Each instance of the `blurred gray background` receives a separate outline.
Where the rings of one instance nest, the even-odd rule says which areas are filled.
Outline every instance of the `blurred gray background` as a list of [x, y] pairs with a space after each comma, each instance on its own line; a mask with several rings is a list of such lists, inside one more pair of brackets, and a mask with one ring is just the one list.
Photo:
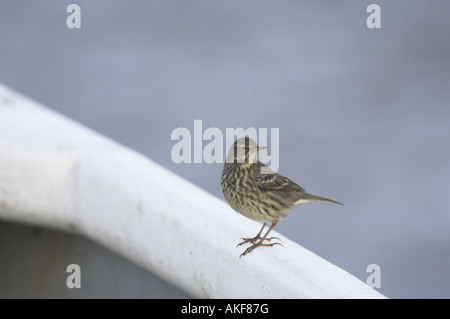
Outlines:
[[[312, 193], [329, 197], [345, 203], [344, 207], [315, 203], [295, 208], [288, 219], [276, 225], [278, 231], [366, 282], [368, 264], [378, 264], [381, 268], [381, 292], [391, 298], [450, 298], [450, 105], [450, 2], [445, 0], [351, 1], [183, 1], [46, 1], [0, 0], [0, 81], [18, 91], [151, 158], [163, 166], [221, 198], [220, 179], [222, 164], [174, 164], [171, 160], [171, 131], [180, 126], [193, 130], [194, 119], [202, 119], [204, 128], [280, 128], [280, 173], [288, 176]], [[181, 297], [185, 295], [117, 256], [82, 238], [32, 227], [0, 223], [0, 297], [21, 296], [46, 296]], [[44, 270], [57, 262], [45, 257], [53, 250], [55, 238], [65, 244], [65, 261], [86, 263], [88, 283], [96, 287], [95, 294], [86, 289], [76, 293], [59, 292], [51, 276], [44, 277], [44, 291], [12, 279], [27, 273], [23, 263], [36, 262]], [[81, 6], [81, 29], [68, 29], [66, 8], [71, 2]], [[368, 29], [366, 8], [372, 2], [381, 6], [381, 29]], [[43, 253], [33, 257], [34, 245]]]

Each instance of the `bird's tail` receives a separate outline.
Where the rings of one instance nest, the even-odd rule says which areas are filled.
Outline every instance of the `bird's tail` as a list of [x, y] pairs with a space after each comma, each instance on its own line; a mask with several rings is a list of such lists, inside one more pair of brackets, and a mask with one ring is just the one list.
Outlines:
[[301, 204], [313, 201], [320, 201], [333, 203], [341, 205], [343, 205], [343, 204], [337, 201], [333, 200], [323, 197], [306, 193], [304, 193], [302, 197], [297, 203], [297, 204]]

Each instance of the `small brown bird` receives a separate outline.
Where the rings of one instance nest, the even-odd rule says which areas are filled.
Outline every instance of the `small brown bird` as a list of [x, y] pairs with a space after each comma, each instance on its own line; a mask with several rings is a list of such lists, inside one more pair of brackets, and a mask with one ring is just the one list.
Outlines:
[[[222, 190], [226, 200], [235, 211], [253, 220], [263, 223], [263, 226], [256, 236], [252, 238], [242, 238], [243, 240], [238, 246], [251, 242], [253, 245], [246, 249], [240, 256], [244, 256], [260, 246], [273, 246], [281, 243], [264, 243], [264, 241], [270, 241], [276, 237], [267, 238], [267, 236], [281, 218], [286, 217], [288, 211], [298, 205], [305, 204], [314, 201], [321, 201], [344, 205], [336, 201], [324, 197], [308, 194], [306, 190], [289, 179], [276, 173], [264, 164], [256, 160], [257, 152], [267, 147], [259, 147], [251, 138], [245, 137], [237, 140], [229, 150], [222, 174], [221, 181]], [[261, 237], [262, 232], [267, 223], [271, 222], [271, 225], [267, 232]]]

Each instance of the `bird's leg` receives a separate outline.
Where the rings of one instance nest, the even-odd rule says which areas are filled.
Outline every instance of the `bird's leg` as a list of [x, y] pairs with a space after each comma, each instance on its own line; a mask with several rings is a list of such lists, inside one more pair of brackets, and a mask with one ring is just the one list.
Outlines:
[[266, 225], [266, 223], [264, 223], [262, 227], [256, 236], [252, 238], [241, 238], [243, 241], [236, 246], [236, 247], [240, 246], [249, 242], [254, 243], [261, 238], [260, 236], [263, 230]]
[[[262, 239], [261, 234], [263, 230], [267, 223], [264, 223], [262, 227], [256, 236], [252, 238], [241, 238], [243, 241], [236, 246], [237, 247], [250, 242], [250, 243], [254, 244], [257, 241], [261, 239]], [[274, 237], [266, 238], [266, 237], [268, 233], [267, 231], [266, 236], [264, 236], [264, 240], [270, 241], [273, 239], [280, 239], [276, 237]]]
[[[281, 243], [277, 243], [265, 244], [262, 242], [265, 240], [269, 240], [273, 238], [267, 239], [267, 236], [274, 227], [276, 226], [277, 222], [278, 221], [273, 221], [272, 224], [268, 230], [262, 238], [256, 243], [255, 243], [244, 251], [240, 256], [241, 257], [251, 252], [258, 247], [263, 246], [267, 246], [272, 247], [275, 245], [282, 245]], [[262, 230], [263, 229], [261, 229], [260, 234]]]

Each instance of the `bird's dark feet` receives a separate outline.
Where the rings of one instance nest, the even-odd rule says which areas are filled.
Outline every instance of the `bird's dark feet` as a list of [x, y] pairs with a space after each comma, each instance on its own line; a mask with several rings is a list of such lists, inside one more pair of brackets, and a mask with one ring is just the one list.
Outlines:
[[[262, 239], [263, 238], [258, 235], [252, 238], [242, 238], [240, 239], [244, 240], [235, 247], [238, 247], [247, 243], [250, 243], [255, 244], [257, 241]], [[271, 237], [269, 238], [265, 238], [264, 240], [270, 241], [274, 239], [281, 240], [277, 237]]]
[[[275, 245], [279, 245], [284, 246], [280, 243], [276, 243], [264, 244], [263, 241], [266, 240], [270, 241], [272, 239], [277, 237], [272, 237], [270, 238], [263, 238], [256, 243], [246, 249], [240, 256], [240, 258], [251, 252], [258, 247], [265, 246], [269, 247], [273, 247]], [[251, 241], [250, 241], [250, 242], [254, 243]]]

